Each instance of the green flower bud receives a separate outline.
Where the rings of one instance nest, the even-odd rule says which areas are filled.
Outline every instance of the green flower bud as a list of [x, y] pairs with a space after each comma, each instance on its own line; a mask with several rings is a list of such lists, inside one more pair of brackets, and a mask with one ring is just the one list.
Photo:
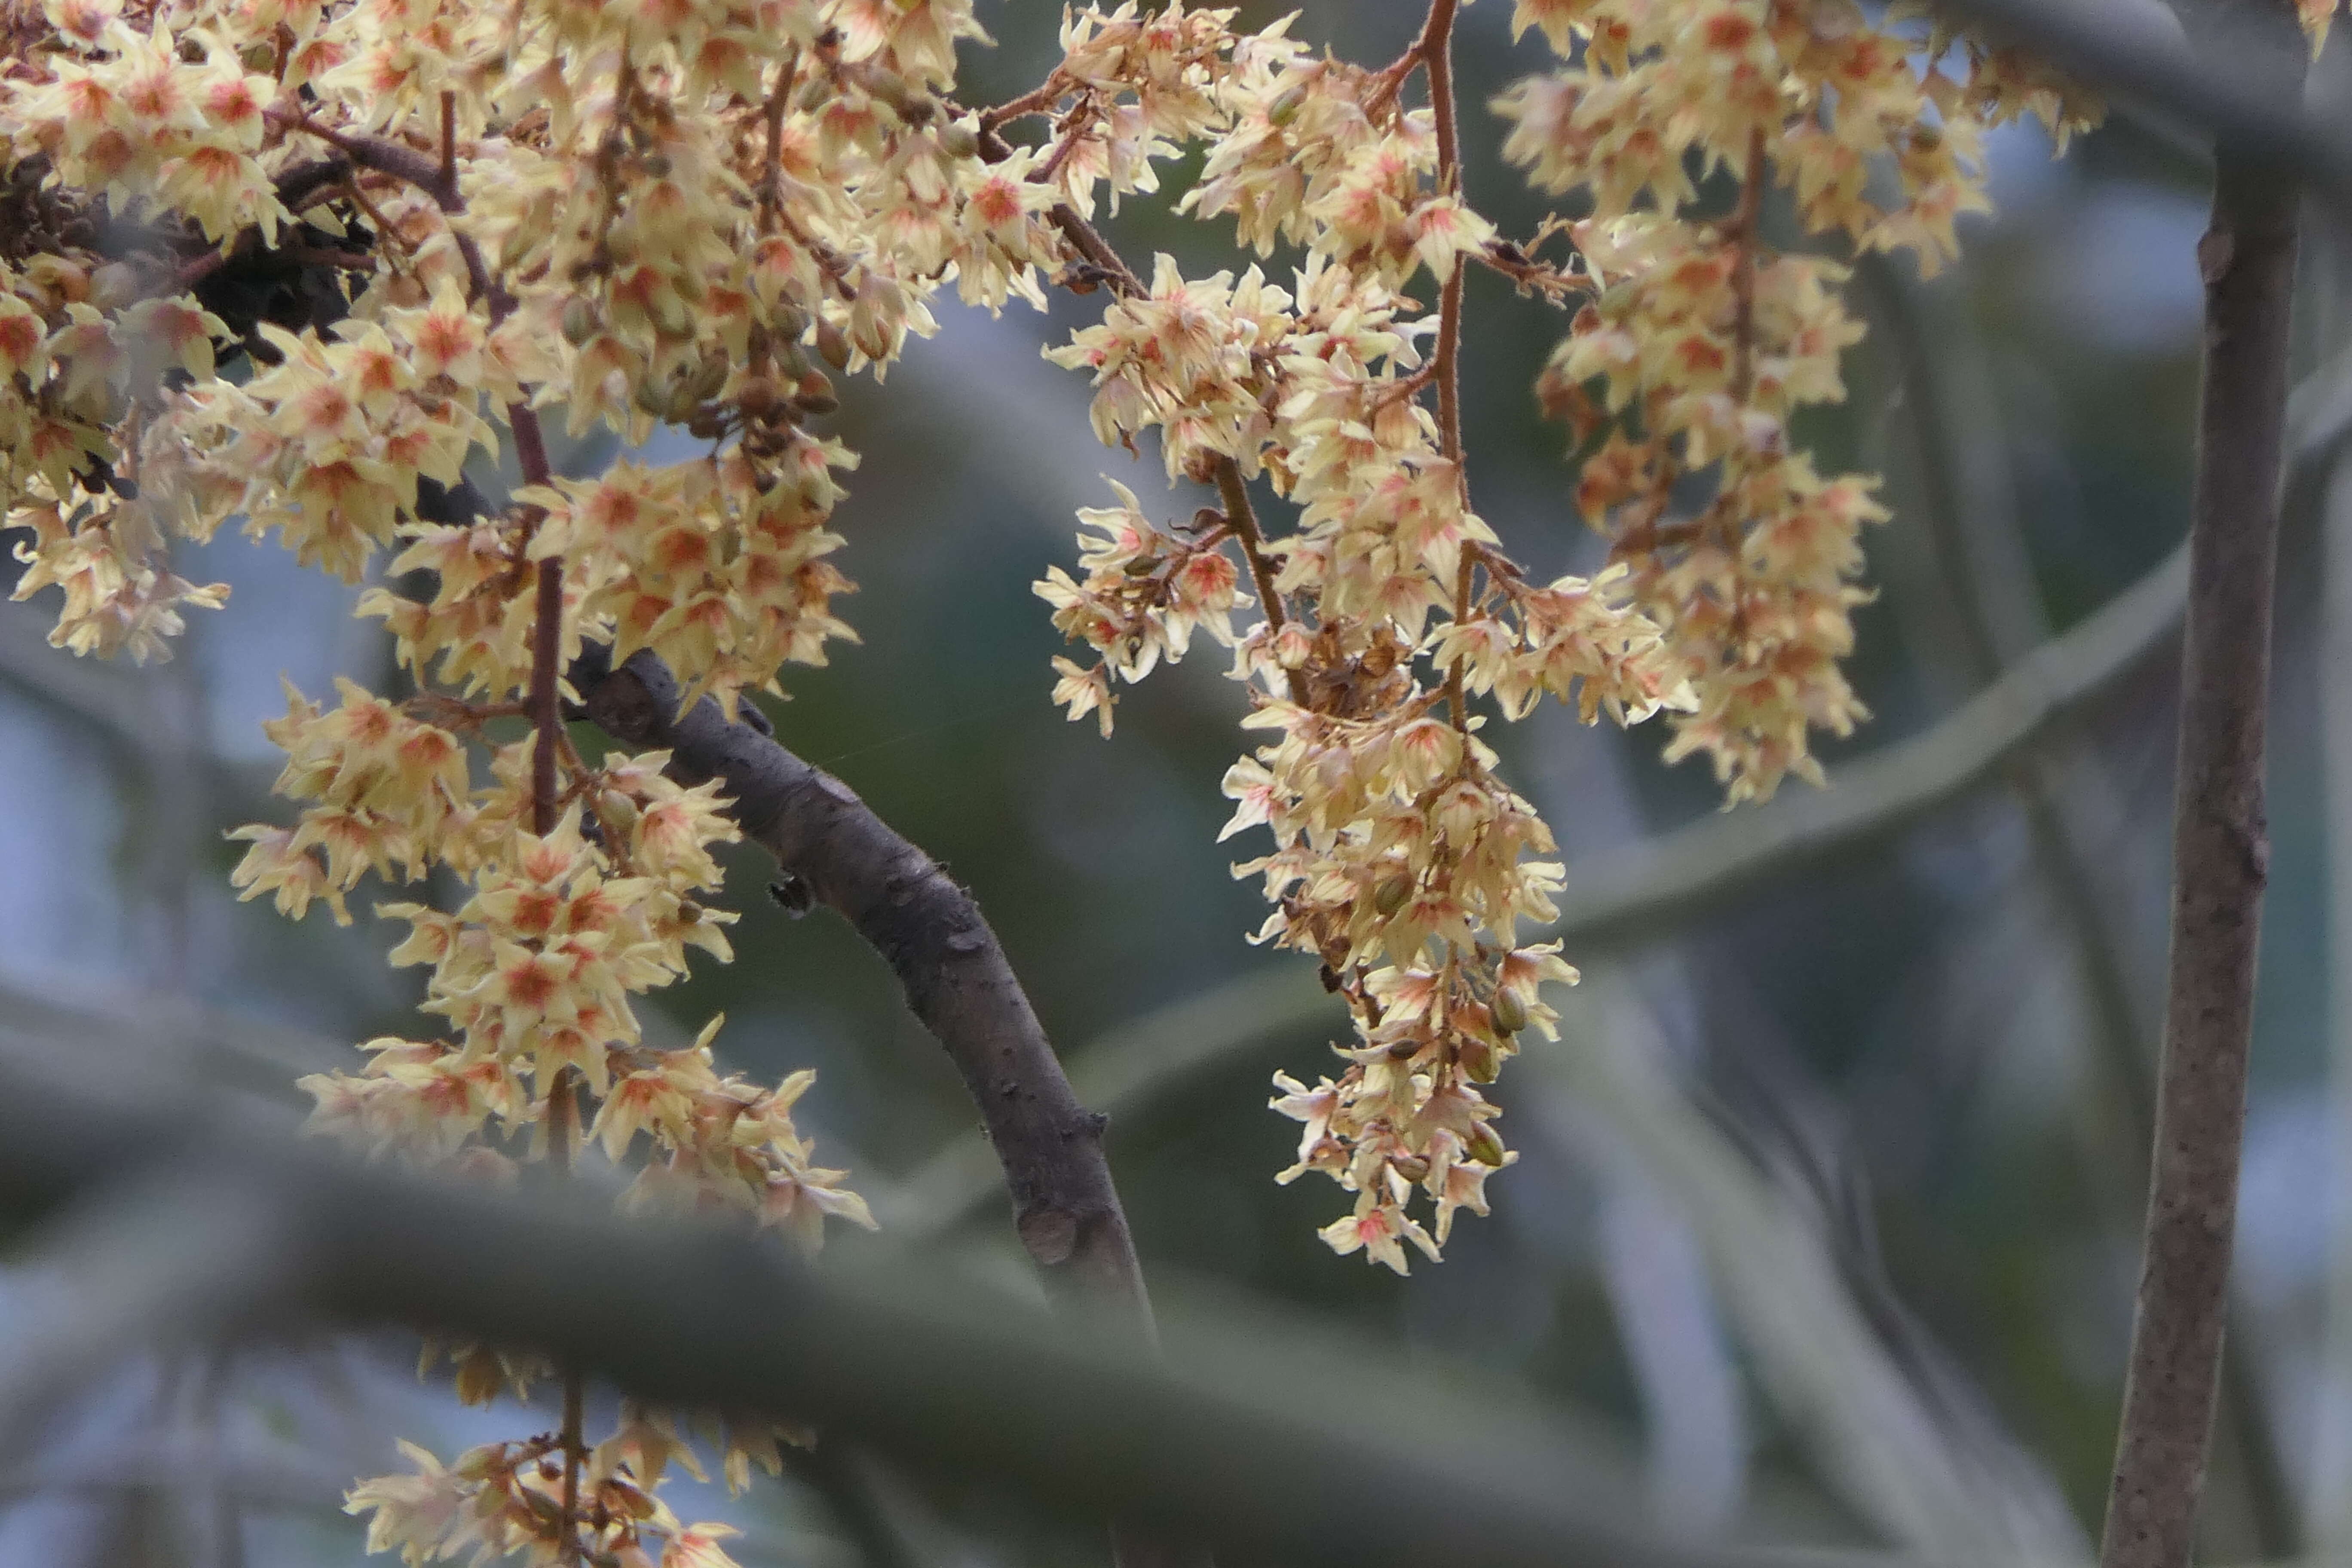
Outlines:
[[1492, 1045], [1483, 1040], [1468, 1039], [1464, 1042], [1458, 1053], [1458, 1060], [1465, 1074], [1475, 1083], [1488, 1084], [1495, 1081], [1499, 1073], [1500, 1057]]
[[726, 382], [730, 367], [723, 355], [712, 353], [702, 359], [697, 365], [687, 384], [696, 402], [706, 401], [716, 395]]
[[561, 331], [566, 342], [575, 348], [583, 345], [597, 333], [601, 325], [596, 309], [587, 298], [576, 295], [567, 300], [562, 313]]

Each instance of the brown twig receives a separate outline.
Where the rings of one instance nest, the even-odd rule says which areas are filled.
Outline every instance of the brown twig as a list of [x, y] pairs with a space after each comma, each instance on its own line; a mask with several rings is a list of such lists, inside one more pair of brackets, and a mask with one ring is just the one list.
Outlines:
[[[1897, 364], [1903, 407], [1916, 441], [1922, 520], [1941, 582], [1958, 613], [1959, 658], [1979, 685], [1990, 684], [2049, 641], [2050, 628], [2023, 546], [2004, 431], [1975, 333], [1882, 253], [1857, 256], [1856, 279], [1876, 302]], [[2131, 1224], [2145, 1205], [2143, 1154], [2152, 1136], [2155, 1066], [2153, 998], [2141, 997], [2129, 972], [2128, 943], [2097, 872], [2098, 847], [2106, 827], [2100, 791], [2108, 786], [2094, 750], [2079, 740], [2019, 752], [2001, 770], [2023, 817], [2037, 873], [2053, 898], [2090, 1018], [2094, 1079], [2074, 1129], [2084, 1177], [2122, 1224]], [[2236, 1477], [2254, 1555], [2271, 1562], [2296, 1556], [2296, 1507], [2282, 1462], [2268, 1396], [2243, 1346], [2228, 1346], [2221, 1365], [2214, 1478]], [[2294, 463], [2307, 468], [2313, 459], [2300, 451]]]
[[1059, 129], [1057, 142], [1053, 151], [1029, 177], [1034, 183], [1047, 184], [1055, 179], [1081, 143], [1095, 117], [1092, 100], [1087, 100], [1074, 110], [1067, 123]]
[[1463, 261], [1473, 261], [1510, 280], [1524, 294], [1538, 294], [1552, 305], [1565, 307], [1571, 296], [1590, 296], [1591, 289], [1589, 280], [1558, 268], [1529, 259], [1520, 247], [1507, 241], [1495, 241], [1462, 256]]
[[[1450, 47], [1459, 0], [1433, 0], [1422, 36], [1413, 51], [1427, 69], [1438, 150], [1437, 181], [1441, 191], [1458, 196], [1461, 180], [1459, 139]], [[1460, 469], [1464, 456], [1460, 407], [1459, 364], [1464, 269], [1457, 260], [1442, 286], [1439, 332], [1434, 356], [1441, 452]]]
[[[1286, 614], [1271, 566], [1264, 552], [1262, 537], [1245, 483], [1235, 462], [1228, 457], [1220, 457], [1213, 466], [1213, 476], [1223, 500], [1225, 518], [1247, 563], [1270, 631], [1278, 632], [1286, 623]], [[1307, 694], [1304, 676], [1296, 669], [1286, 670], [1291, 700], [1302, 707], [1307, 705]]]
[[[564, 805], [558, 775], [562, 753], [570, 750], [560, 698], [563, 561], [559, 554], [541, 560], [536, 574], [530, 684], [523, 704], [533, 731], [531, 771], [532, 832], [542, 837], [555, 831]], [[583, 1559], [579, 1534], [581, 1468], [586, 1456], [584, 1435], [585, 1375], [576, 1364], [563, 1369], [562, 1459], [560, 1563], [566, 1568], [576, 1568]], [[559, 1173], [569, 1174], [578, 1121], [577, 1079], [573, 1068], [561, 1068], [549, 1090], [549, 1155]], [[530, 405], [518, 400], [506, 409], [521, 476], [527, 485], [546, 485], [552, 477], [541, 426]], [[487, 294], [493, 330], [512, 310], [513, 300], [489, 278], [470, 236], [460, 236], [462, 248], [478, 289]], [[525, 510], [525, 547], [544, 516], [536, 507]], [[449, 99], [445, 94], [445, 127]]]
[[[1466, 510], [1468, 494], [1462, 428], [1459, 365], [1465, 268], [1458, 256], [1441, 287], [1438, 338], [1431, 365], [1437, 395], [1440, 450], [1454, 468], [1458, 493]], [[1452, 36], [1459, 0], [1433, 0], [1424, 27], [1412, 53], [1426, 68], [1438, 146], [1438, 185], [1446, 194], [1459, 195], [1461, 177], [1459, 138], [1451, 57]], [[1478, 552], [1466, 539], [1462, 543], [1452, 616], [1457, 625], [1466, 622], [1472, 611]], [[1469, 728], [1463, 656], [1457, 655], [1446, 672], [1444, 691], [1454, 728], [1466, 736]]]
[[[1278, 631], [1287, 620], [1271, 565], [1264, 554], [1262, 535], [1238, 464], [1228, 455], [1214, 458], [1211, 478], [1218, 487], [1228, 521], [1243, 552], [1269, 627]], [[1066, 202], [1050, 209], [1048, 216], [1080, 257], [1122, 298], [1139, 298], [1149, 293], [1144, 284], [1099, 232]], [[982, 154], [993, 163], [1010, 154], [1010, 147], [992, 132], [982, 134]], [[1302, 676], [1292, 670], [1287, 678], [1293, 700], [1304, 705], [1307, 694]]]
[[1034, 114], [1046, 113], [1066, 89], [1057, 71], [1037, 88], [1001, 105], [982, 111], [979, 118], [982, 134], [993, 133], [1009, 121]]
[[[2102, 1568], [2188, 1568], [2208, 1468], [2237, 1203], [2261, 912], [2268, 859], [2263, 780], [2271, 632], [2299, 198], [2292, 183], [2225, 136], [2218, 142], [2212, 221], [2197, 251], [2206, 287], [2206, 350], [2190, 548], [2191, 572], [2176, 782], [2169, 973], [2143, 1264], [2116, 1461], [2102, 1547]], [[2290, 5], [2231, 6], [2237, 38], [2264, 22], [2277, 100], [2300, 101], [2305, 57]]]
[[1731, 282], [1734, 303], [1732, 399], [1737, 403], [1746, 403], [1754, 390], [1755, 305], [1759, 226], [1767, 164], [1765, 130], [1760, 124], [1752, 131], [1738, 205], [1725, 229], [1725, 241], [1737, 248]]
[[[562, 1373], [563, 1405], [558, 1439], [562, 1459], [559, 1559], [563, 1568], [576, 1568], [583, 1561], [579, 1533], [581, 1470], [587, 1453], [584, 1433], [585, 1374], [575, 1365], [569, 1365]], [[550, 1160], [560, 1175], [569, 1175], [577, 1132], [578, 1110], [573, 1068], [561, 1068], [549, 1096], [548, 1139]]]
[[780, 177], [782, 125], [798, 73], [800, 56], [797, 47], [789, 53], [778, 68], [777, 81], [761, 108], [763, 151], [761, 180], [758, 194], [758, 220], [761, 234], [772, 233], [780, 208], [778, 183]]
[[446, 212], [462, 210], [453, 169], [445, 174], [442, 163], [431, 155], [405, 144], [377, 136], [340, 131], [321, 124], [303, 113], [269, 110], [265, 112], [269, 121], [282, 129], [298, 130], [316, 137], [341, 151], [357, 165], [404, 180], [434, 199]]

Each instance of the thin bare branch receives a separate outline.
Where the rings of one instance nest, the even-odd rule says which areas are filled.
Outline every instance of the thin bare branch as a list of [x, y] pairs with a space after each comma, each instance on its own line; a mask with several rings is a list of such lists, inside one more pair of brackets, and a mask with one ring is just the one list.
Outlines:
[[[2207, 1469], [2223, 1336], [2238, 1191], [2261, 918], [2268, 860], [2263, 780], [2277, 530], [2286, 426], [2287, 367], [2300, 195], [2263, 154], [2226, 132], [2218, 143], [2212, 221], [2197, 251], [2206, 287], [2206, 344], [2175, 800], [2170, 967], [2143, 1266], [2102, 1555], [2103, 1568], [2188, 1568]], [[2306, 60], [2292, 7], [2282, 0], [2243, 0], [2231, 8], [2242, 43], [2261, 25], [2273, 98], [2298, 101]]]

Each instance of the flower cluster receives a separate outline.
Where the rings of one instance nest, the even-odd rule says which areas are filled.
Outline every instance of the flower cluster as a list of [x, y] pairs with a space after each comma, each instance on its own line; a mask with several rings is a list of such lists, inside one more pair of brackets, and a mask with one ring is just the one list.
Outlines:
[[[1546, 693], [1623, 723], [1666, 713], [1670, 758], [1707, 753], [1732, 803], [1769, 795], [1788, 773], [1820, 782], [1813, 733], [1846, 733], [1865, 713], [1844, 677], [1866, 525], [1885, 519], [1871, 476], [1822, 473], [1790, 436], [1800, 409], [1843, 399], [1842, 357], [1863, 333], [1841, 298], [1847, 269], [1825, 256], [1776, 250], [1767, 230], [1854, 249], [1909, 252], [1930, 272], [1954, 254], [1959, 216], [1986, 209], [1982, 138], [2000, 121], [2032, 115], [2063, 145], [2101, 107], [2022, 51], [1993, 47], [1901, 4], [1873, 14], [1853, 0], [1516, 0], [1514, 36], [1540, 30], [1564, 64], [1497, 97], [1508, 159], [1575, 210], [1515, 244], [1463, 202], [1450, 47], [1456, 5], [1439, 0], [1412, 48], [1378, 69], [1317, 54], [1276, 26], [1237, 34], [1232, 14], [1179, 4], [1081, 10], [1064, 24], [1065, 58], [1039, 89], [983, 117], [987, 128], [1045, 120], [1042, 166], [1074, 216], [1158, 184], [1153, 163], [1206, 143], [1183, 211], [1228, 217], [1258, 257], [1296, 247], [1286, 287], [1257, 269], [1188, 279], [1162, 257], [1146, 283], [1097, 247], [1073, 287], [1114, 286], [1104, 319], [1048, 356], [1094, 377], [1097, 434], [1118, 445], [1156, 430], [1170, 478], [1215, 483], [1223, 505], [1162, 532], [1134, 504], [1084, 514], [1080, 579], [1057, 569], [1037, 589], [1094, 663], [1057, 658], [1056, 700], [1109, 728], [1116, 687], [1181, 655], [1207, 602], [1270, 741], [1227, 773], [1233, 833], [1264, 824], [1276, 848], [1235, 871], [1262, 877], [1274, 909], [1259, 938], [1313, 952], [1356, 1018], [1340, 1075], [1310, 1087], [1284, 1076], [1276, 1108], [1307, 1125], [1293, 1176], [1319, 1169], [1356, 1197], [1325, 1239], [1402, 1270], [1409, 1243], [1434, 1255], [1458, 1209], [1484, 1212], [1483, 1181], [1509, 1160], [1482, 1089], [1528, 1024], [1550, 1026], [1538, 985], [1574, 975], [1551, 946], [1522, 944], [1520, 923], [1550, 921], [1562, 876], [1546, 825], [1498, 779], [1472, 699], [1519, 719]], [[1480, 264], [1574, 314], [1537, 392], [1574, 438], [1577, 509], [1612, 545], [1593, 576], [1529, 583], [1471, 507], [1459, 413], [1460, 269]], [[1223, 611], [1246, 567], [1263, 618], [1236, 635]], [[1181, 590], [1205, 552], [1232, 553], [1208, 601]], [[1288, 530], [1259, 521], [1254, 482], [1296, 509]], [[1535, 253], [1562, 235], [1573, 252], [1556, 265]]]
[[[218, 606], [227, 591], [172, 574], [172, 543], [208, 539], [229, 520], [363, 590], [358, 613], [385, 622], [413, 692], [399, 701], [344, 682], [332, 708], [295, 694], [271, 732], [297, 819], [247, 827], [235, 885], [297, 919], [319, 904], [345, 922], [362, 880], [454, 888], [453, 900], [379, 905], [408, 929], [391, 961], [425, 967], [434, 1038], [369, 1041], [362, 1068], [309, 1079], [318, 1126], [373, 1151], [496, 1174], [533, 1155], [568, 1163], [587, 1142], [640, 1168], [629, 1203], [730, 1207], [813, 1245], [826, 1216], [871, 1221], [793, 1124], [809, 1074], [764, 1087], [721, 1069], [708, 1029], [681, 1049], [646, 1040], [636, 999], [685, 975], [689, 950], [729, 957], [714, 847], [736, 836], [715, 789], [673, 783], [662, 755], [581, 757], [562, 724], [563, 675], [586, 644], [659, 653], [688, 692], [732, 705], [845, 637], [833, 514], [856, 455], [824, 433], [839, 375], [887, 367], [945, 290], [995, 310], [1067, 260], [1037, 153], [995, 149], [950, 98], [958, 45], [982, 37], [970, 0], [686, 0], [667, 6], [410, 0], [32, 0], [5, 8], [10, 53], [0, 69], [0, 510], [21, 534], [18, 597], [63, 590], [55, 641], [78, 652], [162, 657], [188, 608]], [[660, 1416], [634, 1414], [604, 1443], [572, 1429], [357, 1488], [374, 1541], [416, 1563], [467, 1548], [533, 1559], [716, 1568], [717, 1532], [678, 1523], [651, 1494], [668, 1461], [693, 1462]], [[559, 411], [573, 433], [680, 427], [706, 448], [687, 460], [574, 480], [551, 472], [540, 422]], [[523, 1393], [530, 1363], [478, 1346], [458, 1358], [467, 1397]], [[775, 1458], [772, 1431], [723, 1433], [730, 1479]], [[467, 469], [507, 449], [524, 484], [484, 501]], [[1186, 574], [1171, 603], [1207, 616], [1216, 592], [1211, 567]]]
[[[471, 1548], [494, 1560], [525, 1553], [529, 1561], [553, 1562], [549, 1551], [565, 1515], [566, 1470], [558, 1438], [541, 1436], [526, 1441], [485, 1443], [446, 1466], [415, 1444], [399, 1445], [412, 1470], [367, 1481], [352, 1490], [352, 1507], [370, 1513], [369, 1551], [401, 1550], [409, 1563], [437, 1561]], [[592, 1450], [572, 1480], [572, 1513], [601, 1521], [587, 1562], [623, 1564], [632, 1568], [730, 1568], [733, 1562], [719, 1543], [738, 1531], [716, 1523], [682, 1524], [654, 1490], [671, 1464], [705, 1479], [689, 1445], [662, 1415], [626, 1405], [616, 1430]], [[736, 1434], [723, 1437], [734, 1452]], [[647, 1548], [660, 1542], [658, 1557]]]
[[[1521, 946], [1519, 923], [1551, 920], [1560, 876], [1549, 831], [1502, 780], [1465, 703], [1475, 692], [1517, 716], [1546, 692], [1628, 721], [1692, 700], [1653, 622], [1627, 603], [1625, 574], [1529, 583], [1468, 504], [1457, 429], [1421, 398], [1444, 374], [1454, 331], [1403, 291], [1420, 275], [1444, 284], [1494, 233], [1458, 200], [1431, 110], [1404, 107], [1400, 91], [1413, 58], [1377, 72], [1313, 57], [1283, 31], [1232, 36], [1229, 13], [1137, 12], [1079, 15], [1064, 29], [1068, 58], [1023, 111], [1050, 114], [1073, 206], [1108, 178], [1114, 193], [1144, 188], [1150, 159], [1192, 137], [1209, 141], [1202, 176], [1184, 203], [1204, 216], [1230, 214], [1257, 249], [1295, 242], [1305, 253], [1286, 289], [1252, 269], [1189, 279], [1163, 256], [1148, 281], [1123, 278], [1104, 319], [1048, 356], [1094, 376], [1094, 426], [1108, 444], [1157, 430], [1169, 475], [1216, 482], [1224, 504], [1171, 532], [1155, 529], [1124, 489], [1118, 510], [1084, 512], [1080, 581], [1057, 569], [1040, 587], [1063, 631], [1097, 654], [1093, 668], [1061, 659], [1057, 700], [1109, 725], [1113, 688], [1182, 654], [1196, 623], [1231, 642], [1268, 742], [1227, 773], [1233, 833], [1264, 824], [1276, 848], [1236, 871], [1262, 877], [1274, 910], [1259, 938], [1315, 954], [1359, 1026], [1340, 1077], [1310, 1089], [1285, 1079], [1279, 1108], [1308, 1123], [1295, 1174], [1318, 1169], [1355, 1194], [1354, 1211], [1324, 1233], [1330, 1244], [1403, 1268], [1408, 1240], [1434, 1256], [1460, 1207], [1483, 1213], [1486, 1175], [1509, 1162], [1483, 1091], [1528, 1026], [1552, 1026], [1538, 984], [1573, 977], [1552, 946]], [[1274, 537], [1259, 527], [1248, 486], [1259, 480], [1297, 510], [1296, 529]], [[1244, 566], [1265, 618], [1236, 640], [1227, 626]], [[1434, 1205], [1434, 1233], [1407, 1211], [1418, 1191]]]
[[1670, 758], [1705, 752], [1736, 800], [1769, 795], [1788, 773], [1820, 782], [1811, 732], [1847, 733], [1864, 712], [1838, 667], [1851, 645], [1864, 524], [1885, 519], [1867, 476], [1822, 476], [1789, 436], [1796, 409], [1843, 398], [1838, 359], [1863, 331], [1841, 301], [1844, 270], [1829, 260], [1776, 253], [1763, 237], [1767, 192], [1785, 187], [1797, 228], [1866, 248], [1911, 251], [1930, 272], [1956, 249], [1956, 217], [1986, 208], [1981, 136], [1999, 119], [2036, 112], [2062, 133], [2097, 111], [2049, 77], [2027, 74], [2014, 55], [1926, 37], [1895, 17], [1874, 23], [1853, 0], [1717, 0], [1691, 8], [1632, 0], [1523, 0], [1516, 27], [1540, 29], [1568, 66], [1514, 85], [1494, 105], [1513, 124], [1504, 153], [1547, 192], [1587, 197], [1591, 213], [1568, 227], [1593, 290], [1545, 374], [1540, 393], [1581, 448], [1607, 432], [1586, 458], [1577, 496], [1585, 519], [1609, 534], [1634, 600], [1657, 621], [1698, 701], [1675, 719]]

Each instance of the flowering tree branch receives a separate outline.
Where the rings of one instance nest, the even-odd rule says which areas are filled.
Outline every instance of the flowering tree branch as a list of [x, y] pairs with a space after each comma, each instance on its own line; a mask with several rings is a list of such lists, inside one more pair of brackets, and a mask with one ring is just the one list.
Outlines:
[[962, 1075], [1007, 1176], [1023, 1244], [1050, 1280], [1069, 1282], [1120, 1305], [1149, 1330], [1150, 1310], [1127, 1224], [1100, 1145], [1104, 1121], [1079, 1104], [1003, 951], [974, 900], [938, 864], [881, 821], [845, 784], [805, 763], [750, 721], [730, 721], [708, 697], [680, 715], [677, 682], [659, 659], [642, 652], [614, 669], [602, 649], [590, 647], [569, 673], [587, 717], [627, 745], [669, 750], [673, 773], [685, 783], [720, 780], [742, 832], [774, 855], [787, 879], [845, 917], [894, 969], [914, 1012], [948, 1052]]
[[[2272, 617], [2300, 193], [2260, 149], [2245, 150], [2227, 131], [2218, 140], [2212, 221], [2197, 252], [2206, 288], [2206, 333], [2175, 803], [2170, 965], [2143, 1267], [2102, 1556], [2103, 1568], [2187, 1568], [2206, 1474], [2223, 1338], [2239, 1179], [2261, 919], [2268, 857], [2263, 781]], [[2258, 47], [2279, 100], [2299, 98], [2306, 57], [2284, 0], [2246, 0], [2229, 8], [2250, 53]]]

